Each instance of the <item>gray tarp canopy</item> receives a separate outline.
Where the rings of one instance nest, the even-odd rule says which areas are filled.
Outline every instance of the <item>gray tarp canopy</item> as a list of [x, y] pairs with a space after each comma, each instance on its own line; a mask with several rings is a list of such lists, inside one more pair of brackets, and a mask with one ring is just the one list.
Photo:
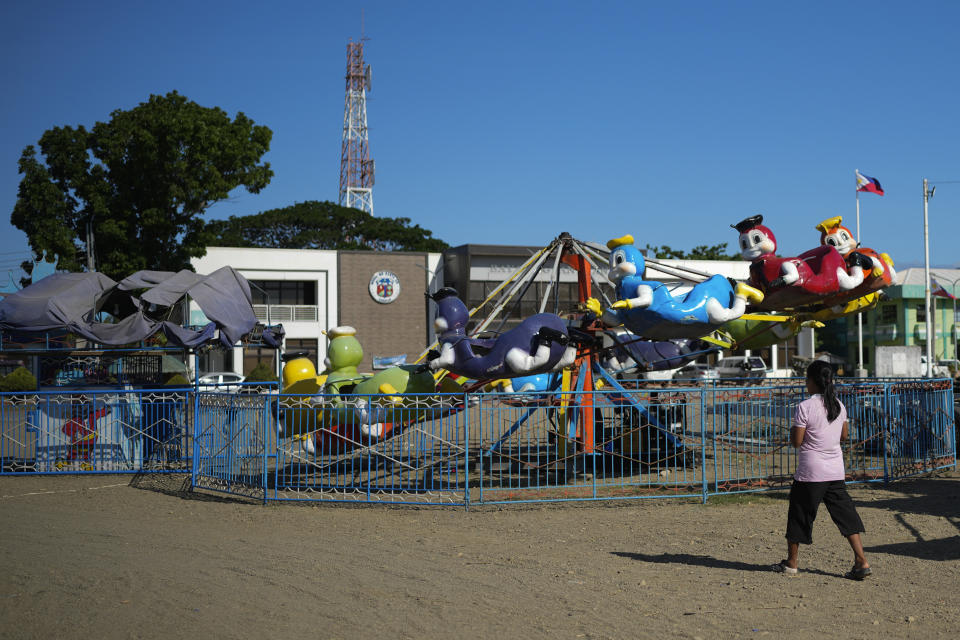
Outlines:
[[[56, 273], [0, 300], [0, 328], [16, 332], [67, 331], [107, 346], [119, 346], [141, 341], [161, 330], [174, 346], [195, 347], [214, 339], [218, 330], [223, 346], [231, 346], [256, 326], [249, 283], [231, 267], [224, 267], [208, 275], [201, 275], [185, 270], [179, 272], [139, 271], [117, 283], [101, 273]], [[170, 308], [187, 295], [198, 305], [210, 322], [198, 330], [187, 328], [166, 318]], [[98, 314], [105, 311], [112, 315], [116, 322], [108, 323], [96, 321]]]

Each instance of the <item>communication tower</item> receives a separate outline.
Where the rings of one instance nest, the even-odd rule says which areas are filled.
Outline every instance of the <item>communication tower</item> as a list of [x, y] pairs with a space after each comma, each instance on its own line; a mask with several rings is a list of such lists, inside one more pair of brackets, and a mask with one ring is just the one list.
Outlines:
[[351, 41], [347, 45], [347, 60], [345, 106], [342, 140], [339, 191], [339, 205], [359, 209], [373, 214], [372, 188], [374, 184], [375, 165], [369, 154], [366, 102], [366, 93], [371, 87], [371, 69], [363, 60], [363, 38], [358, 42]]

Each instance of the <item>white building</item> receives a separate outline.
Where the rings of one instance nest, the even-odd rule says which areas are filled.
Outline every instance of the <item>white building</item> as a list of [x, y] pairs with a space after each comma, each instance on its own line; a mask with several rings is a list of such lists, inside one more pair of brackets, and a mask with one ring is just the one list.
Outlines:
[[[206, 274], [229, 265], [250, 281], [255, 313], [259, 322], [266, 324], [282, 324], [285, 330], [284, 352], [305, 351], [316, 356], [316, 363], [321, 366], [326, 354], [325, 330], [341, 324], [356, 325], [367, 355], [365, 365], [369, 367], [371, 358], [376, 355], [395, 355], [391, 350], [416, 356], [430, 340], [432, 326], [426, 316], [423, 292], [437, 287], [436, 278], [441, 259], [440, 253], [348, 252], [341, 251], [214, 247], [208, 247], [206, 256], [192, 260], [195, 271]], [[213, 351], [205, 355], [200, 365], [201, 371], [233, 371], [243, 374], [248, 373], [258, 361], [273, 362], [273, 350], [237, 348], [232, 353]], [[386, 270], [395, 277], [400, 295], [387, 303], [377, 299], [370, 289], [371, 277]], [[193, 309], [191, 323], [204, 322], [198, 309]]]

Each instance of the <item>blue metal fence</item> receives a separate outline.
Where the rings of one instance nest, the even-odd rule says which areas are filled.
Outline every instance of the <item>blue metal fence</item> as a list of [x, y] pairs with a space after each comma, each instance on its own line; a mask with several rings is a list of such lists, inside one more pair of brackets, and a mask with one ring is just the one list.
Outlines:
[[65, 472], [124, 473], [146, 471], [184, 472], [190, 470], [191, 427], [193, 413], [189, 389], [129, 390], [97, 390], [69, 392], [0, 393], [0, 473], [61, 473]]
[[276, 422], [270, 410], [271, 394], [245, 394], [221, 392], [201, 392], [194, 395], [194, 411], [192, 483], [194, 487], [264, 499], [266, 495], [268, 462], [276, 428]]
[[313, 396], [285, 395], [276, 397], [272, 403], [275, 424], [269, 500], [375, 501], [379, 502], [465, 504], [469, 501], [469, 441], [471, 408], [464, 394], [407, 394], [403, 396]]
[[[755, 491], [787, 485], [796, 466], [796, 451], [789, 446], [790, 417], [807, 392], [800, 380], [785, 380], [739, 386], [709, 385], [683, 387], [625, 382], [602, 374], [596, 391], [510, 394], [495, 393], [382, 396], [306, 396], [177, 390], [4, 394], [0, 408], [3, 429], [0, 450], [3, 473], [190, 471], [196, 487], [268, 500], [379, 502], [457, 505], [687, 496], [702, 497], [737, 491]], [[848, 410], [851, 438], [843, 448], [850, 481], [890, 480], [956, 464], [953, 387], [949, 380], [869, 381], [840, 385], [840, 396]]]

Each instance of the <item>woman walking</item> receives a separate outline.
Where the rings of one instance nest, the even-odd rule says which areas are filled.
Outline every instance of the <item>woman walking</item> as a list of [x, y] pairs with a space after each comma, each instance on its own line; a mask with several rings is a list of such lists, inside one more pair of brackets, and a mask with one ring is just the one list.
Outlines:
[[806, 384], [810, 397], [799, 404], [794, 414], [790, 436], [792, 446], [798, 449], [798, 464], [790, 493], [786, 537], [788, 544], [788, 558], [773, 566], [774, 571], [789, 574], [797, 574], [799, 544], [812, 544], [812, 530], [820, 502], [824, 503], [833, 521], [848, 541], [854, 553], [854, 565], [845, 577], [861, 581], [872, 572], [864, 554], [860, 534], [865, 528], [845, 487], [845, 474], [843, 457], [840, 443], [848, 438], [847, 410], [836, 396], [832, 370], [826, 362], [814, 361], [806, 370]]

